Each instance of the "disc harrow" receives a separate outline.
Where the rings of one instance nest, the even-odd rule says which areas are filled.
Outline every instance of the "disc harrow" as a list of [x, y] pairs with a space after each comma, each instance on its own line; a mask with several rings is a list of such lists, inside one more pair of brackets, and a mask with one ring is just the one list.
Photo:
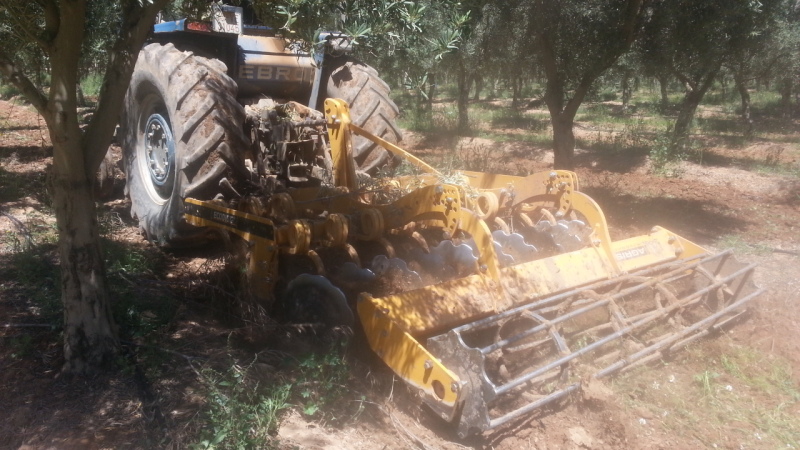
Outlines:
[[[728, 252], [713, 253], [659, 226], [644, 235], [612, 242], [603, 212], [593, 200], [580, 191], [576, 174], [568, 171], [542, 172], [523, 177], [465, 171], [447, 176], [401, 149], [352, 124], [346, 103], [330, 98], [325, 103], [332, 173], [319, 183], [283, 184], [281, 180], [261, 183], [262, 188], [232, 202], [185, 200], [186, 220], [193, 225], [217, 228], [238, 235], [250, 243], [249, 289], [267, 305], [276, 304], [295, 318], [349, 326], [354, 314], [372, 350], [443, 419], [454, 423], [461, 437], [495, 428], [568, 396], [593, 378], [602, 378], [663, 357], [697, 339], [715, 332], [744, 314], [746, 304], [763, 292], [752, 283], [753, 266], [741, 264]], [[360, 184], [351, 155], [351, 134], [359, 134], [418, 167], [422, 174]]]

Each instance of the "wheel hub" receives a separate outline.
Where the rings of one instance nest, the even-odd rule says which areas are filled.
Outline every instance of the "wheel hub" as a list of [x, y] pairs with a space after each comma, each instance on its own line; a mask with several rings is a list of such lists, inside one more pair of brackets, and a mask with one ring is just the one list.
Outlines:
[[147, 166], [150, 178], [157, 192], [163, 197], [168, 198], [170, 194], [172, 181], [172, 173], [174, 165], [174, 140], [167, 120], [159, 114], [154, 114], [149, 117], [144, 130], [145, 136], [144, 140]]

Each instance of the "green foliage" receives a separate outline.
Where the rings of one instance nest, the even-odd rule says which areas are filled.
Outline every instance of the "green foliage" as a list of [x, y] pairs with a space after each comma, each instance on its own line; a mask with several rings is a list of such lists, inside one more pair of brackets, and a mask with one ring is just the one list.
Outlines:
[[19, 95], [21, 94], [18, 89], [13, 85], [9, 83], [0, 83], [0, 99], [7, 100]]
[[614, 391], [638, 414], [645, 411], [651, 414], [654, 427], [663, 428], [665, 432], [678, 432], [697, 439], [710, 448], [720, 446], [714, 439], [723, 439], [728, 446], [755, 448], [797, 448], [800, 444], [800, 423], [793, 412], [800, 401], [800, 388], [792, 375], [790, 362], [778, 357], [760, 352], [752, 348], [714, 343], [708, 343], [689, 348], [677, 365], [667, 362], [657, 367], [638, 369], [614, 379]]
[[281, 417], [289, 408], [296, 406], [303, 414], [323, 420], [335, 420], [352, 402], [343, 402], [351, 392], [348, 383], [350, 370], [343, 356], [346, 343], [342, 342], [322, 351], [309, 353], [298, 359], [290, 358], [284, 370], [267, 380], [257, 368], [264, 365], [256, 358], [244, 367], [233, 361], [225, 370], [204, 369], [200, 372], [206, 391], [206, 411], [202, 418], [203, 426], [200, 435], [200, 441], [191, 447], [198, 449], [234, 449], [267, 448], [278, 446], [274, 436]]
[[671, 131], [668, 129], [665, 133], [659, 134], [654, 140], [649, 152], [651, 164], [651, 169], [654, 173], [668, 178], [677, 177], [681, 175], [680, 163], [686, 159], [686, 153], [675, 148], [672, 144], [672, 140]]
[[349, 369], [343, 357], [344, 343], [339, 348], [333, 347], [328, 351], [320, 353], [313, 353], [300, 360], [298, 367], [298, 374], [295, 383], [295, 390], [300, 398], [302, 410], [306, 415], [313, 416], [334, 406], [344, 398], [348, 392], [347, 383], [349, 376]]
[[96, 98], [99, 94], [102, 86], [103, 80], [102, 74], [95, 72], [89, 74], [82, 79], [80, 83], [81, 88], [85, 96]]
[[272, 436], [277, 430], [281, 413], [290, 406], [288, 402], [291, 391], [291, 385], [282, 383], [265, 387], [247, 376], [255, 361], [249, 366], [243, 367], [233, 364], [226, 370], [221, 372], [208, 368], [201, 372], [203, 382], [207, 390], [206, 399], [205, 425], [200, 434], [200, 442], [189, 446], [194, 449], [238, 449], [271, 448], [275, 444]]
[[764, 256], [772, 253], [772, 249], [765, 245], [748, 243], [742, 236], [736, 235], [724, 235], [718, 239], [715, 245], [720, 248], [727, 249], [733, 249], [736, 254], [748, 255], [748, 254]]
[[714, 372], [712, 371], [706, 370], [701, 373], [694, 376], [694, 381], [701, 387], [704, 397], [711, 397], [715, 396], [716, 392], [712, 387], [716, 379], [720, 377], [719, 373]]
[[115, 300], [112, 305], [113, 314], [122, 334], [130, 338], [151, 338], [158, 331], [169, 324], [174, 315], [178, 305], [175, 299], [166, 294], [163, 289], [148, 290], [147, 286], [136, 281], [165, 272], [165, 256], [154, 246], [125, 243], [114, 239], [115, 234], [126, 226], [119, 216], [112, 212], [104, 212], [100, 217], [99, 223], [101, 232], [109, 287], [114, 294]]

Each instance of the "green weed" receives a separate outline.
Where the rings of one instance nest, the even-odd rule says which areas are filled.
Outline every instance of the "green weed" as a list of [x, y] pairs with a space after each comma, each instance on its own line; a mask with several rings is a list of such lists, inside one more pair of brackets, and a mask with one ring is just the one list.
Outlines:
[[732, 249], [735, 253], [740, 254], [763, 255], [767, 255], [772, 253], [772, 251], [767, 245], [750, 243], [744, 240], [742, 236], [736, 235], [724, 235], [719, 238], [715, 244], [718, 248]]
[[715, 393], [713, 387], [715, 379], [719, 378], [720, 375], [717, 373], [712, 371], [706, 370], [699, 374], [695, 375], [694, 379], [700, 386], [702, 390], [704, 398], [710, 397], [714, 397]]
[[21, 94], [19, 90], [13, 85], [9, 83], [0, 83], [0, 99], [7, 100]]
[[[762, 354], [751, 348], [731, 345], [722, 350], [716, 342], [689, 348], [676, 366], [665, 364], [659, 367], [637, 369], [614, 380], [614, 389], [622, 394], [634, 411], [649, 410], [655, 418], [647, 425], [679, 431], [685, 436], [693, 436], [707, 446], [724, 446], [734, 448], [798, 448], [800, 444], [800, 425], [793, 413], [800, 401], [800, 390], [792, 376], [790, 364], [781, 358]], [[697, 373], [685, 373], [683, 367], [701, 367]], [[713, 436], [719, 436], [720, 441], [712, 442]], [[700, 400], [701, 406], [690, 402]]]
[[360, 413], [363, 403], [345, 401], [352, 391], [348, 388], [349, 368], [342, 354], [347, 343], [343, 342], [324, 351], [311, 353], [298, 359], [288, 358], [292, 362], [268, 381], [259, 378], [253, 369], [259, 361], [256, 357], [246, 367], [233, 362], [225, 371], [219, 371], [208, 368], [201, 371], [202, 381], [206, 389], [206, 410], [202, 419], [204, 423], [200, 436], [200, 441], [191, 447], [201, 449], [211, 448], [228, 449], [253, 448], [270, 448], [277, 445], [274, 435], [281, 417], [289, 408], [296, 407], [305, 415], [327, 421], [340, 419], [344, 413], [343, 406], [357, 405], [356, 415]]
[[669, 178], [681, 176], [682, 171], [680, 167], [680, 162], [686, 159], [686, 153], [682, 151], [677, 151], [672, 148], [670, 132], [669, 128], [666, 132], [659, 135], [653, 141], [649, 154], [653, 173]]
[[208, 368], [201, 372], [207, 391], [206, 402], [205, 425], [200, 434], [200, 442], [189, 446], [194, 449], [237, 449], [270, 448], [275, 445], [274, 434], [277, 430], [281, 413], [287, 409], [292, 386], [284, 383], [267, 386], [262, 385], [246, 376], [252, 365], [243, 367], [233, 364], [225, 372], [219, 372]]
[[103, 78], [102, 74], [96, 73], [92, 73], [84, 77], [80, 82], [80, 86], [83, 92], [86, 97], [94, 97], [96, 98], [99, 94], [103, 82]]
[[414, 107], [404, 110], [398, 121], [398, 123], [402, 128], [418, 132], [428, 132], [433, 131], [433, 125], [432, 114], [424, 109]]
[[312, 353], [301, 360], [299, 364], [299, 375], [296, 383], [297, 391], [301, 399], [303, 412], [307, 415], [313, 416], [322, 411], [340, 402], [348, 394], [347, 382], [349, 375], [349, 368], [343, 357], [343, 343], [341, 349], [334, 348], [327, 352], [321, 353]]

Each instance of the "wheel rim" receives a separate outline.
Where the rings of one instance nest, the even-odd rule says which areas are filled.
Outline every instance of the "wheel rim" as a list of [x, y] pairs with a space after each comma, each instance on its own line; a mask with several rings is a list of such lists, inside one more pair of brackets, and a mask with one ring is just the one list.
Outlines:
[[171, 196], [174, 185], [175, 171], [175, 143], [169, 122], [162, 114], [152, 113], [147, 119], [142, 131], [143, 135], [140, 153], [140, 163], [142, 171], [146, 174], [148, 193], [158, 203], [165, 203]]

